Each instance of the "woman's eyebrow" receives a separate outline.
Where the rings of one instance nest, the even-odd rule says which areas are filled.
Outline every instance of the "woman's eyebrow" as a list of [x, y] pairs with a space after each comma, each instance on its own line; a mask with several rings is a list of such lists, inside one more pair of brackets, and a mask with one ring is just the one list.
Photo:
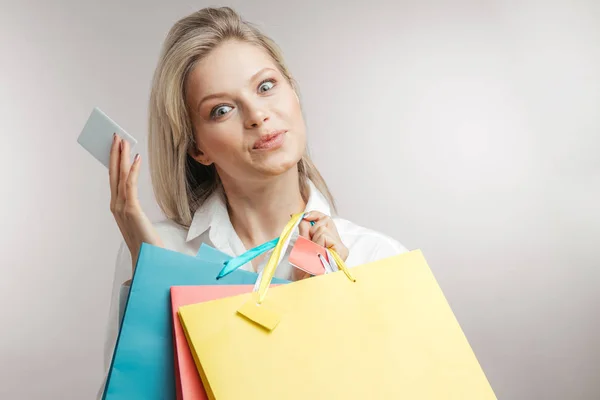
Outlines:
[[275, 72], [274, 68], [266, 67], [260, 70], [251, 77], [249, 81], [251, 82], [257, 79], [257, 77], [261, 75], [262, 74], [267, 71], [271, 71]]
[[[206, 101], [207, 101], [214, 98], [219, 98], [226, 97], [228, 93], [221, 92], [208, 95], [201, 99], [198, 104], [195, 110], [199, 110], [201, 105]], [[256, 80], [258, 76], [262, 75], [264, 72], [269, 71], [275, 71], [274, 69], [269, 67], [265, 67], [260, 70], [253, 75], [249, 80], [249, 82]]]
[[196, 108], [197, 112], [198, 111], [200, 110], [200, 107], [204, 102], [214, 98], [219, 98], [226, 97], [227, 94], [223, 92], [219, 92], [221, 93], [216, 93], [205, 96], [204, 98], [200, 100]]

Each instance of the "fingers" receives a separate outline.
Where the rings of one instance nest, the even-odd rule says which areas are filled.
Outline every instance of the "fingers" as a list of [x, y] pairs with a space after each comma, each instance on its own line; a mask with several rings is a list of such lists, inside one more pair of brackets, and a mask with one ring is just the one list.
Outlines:
[[127, 179], [126, 188], [126, 197], [127, 203], [133, 205], [133, 206], [137, 205], [138, 198], [137, 193], [137, 182], [139, 174], [141, 159], [140, 155], [136, 154]]
[[129, 143], [125, 140], [120, 140], [120, 166], [118, 188], [117, 199], [118, 197], [118, 204], [122, 205], [126, 202], [127, 188], [127, 179], [130, 171], [129, 148]]
[[299, 225], [299, 235], [304, 237], [306, 238], [310, 238], [309, 234], [310, 228], [311, 227], [310, 222], [303, 220], [302, 220]]
[[319, 245], [336, 251], [342, 260], [346, 260], [349, 253], [348, 249], [342, 241], [332, 218], [322, 213], [315, 211], [311, 211], [305, 215], [304, 220], [314, 223], [314, 225], [309, 228], [309, 233], [308, 233], [310, 240]]
[[[332, 219], [329, 216], [317, 211], [311, 211], [305, 215], [299, 226], [299, 234], [310, 239], [314, 242], [324, 247], [325, 239], [324, 235], [329, 230], [334, 228]], [[308, 229], [308, 234], [305, 233]]]
[[109, 177], [111, 196], [111, 211], [114, 211], [114, 207], [117, 199], [118, 187], [119, 176], [120, 170], [120, 156], [119, 145], [121, 140], [115, 133], [113, 136], [113, 140], [110, 151], [109, 166]]
[[303, 219], [304, 220], [311, 222], [315, 222], [315, 223], [323, 219], [329, 218], [329, 216], [317, 211], [311, 211], [307, 213], [306, 214]]
[[314, 225], [310, 226], [309, 231], [309, 238], [313, 238], [318, 231], [322, 229], [326, 229], [331, 228], [332, 220], [327, 218], [328, 219], [322, 219], [315, 222]]
[[299, 235], [308, 238], [312, 237], [312, 232], [314, 232], [317, 225], [321, 225], [326, 222], [329, 217], [324, 214], [317, 211], [310, 211], [312, 212], [306, 213], [299, 225]]
[[311, 236], [311, 240], [315, 243], [323, 247], [327, 248], [331, 246], [332, 244], [330, 239], [328, 235], [328, 230], [327, 226], [323, 225], [319, 227], [318, 227]]
[[308, 233], [308, 237], [312, 238], [319, 229], [324, 226], [331, 228], [333, 223], [332, 219], [327, 215], [324, 214], [317, 211], [312, 211], [307, 213], [303, 219], [303, 222], [308, 221], [311, 225]]

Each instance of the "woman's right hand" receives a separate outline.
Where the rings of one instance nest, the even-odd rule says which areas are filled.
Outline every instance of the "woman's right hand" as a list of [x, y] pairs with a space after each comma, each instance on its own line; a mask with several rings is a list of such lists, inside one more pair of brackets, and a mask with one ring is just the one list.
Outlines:
[[110, 155], [109, 174], [111, 196], [110, 209], [113, 214], [122, 235], [129, 249], [132, 259], [132, 267], [134, 269], [142, 241], [159, 247], [163, 246], [161, 239], [150, 221], [141, 208], [137, 193], [137, 182], [141, 161], [138, 153], [131, 164], [129, 159], [130, 147], [129, 143], [115, 134], [113, 138]]

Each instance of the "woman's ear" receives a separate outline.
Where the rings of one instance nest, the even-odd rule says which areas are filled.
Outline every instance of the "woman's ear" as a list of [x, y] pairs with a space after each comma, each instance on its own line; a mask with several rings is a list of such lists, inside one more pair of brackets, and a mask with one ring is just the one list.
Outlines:
[[198, 148], [194, 145], [193, 145], [189, 147], [188, 153], [190, 157], [191, 157], [199, 163], [205, 165], [205, 166], [209, 166], [213, 163], [207, 155], [202, 150]]

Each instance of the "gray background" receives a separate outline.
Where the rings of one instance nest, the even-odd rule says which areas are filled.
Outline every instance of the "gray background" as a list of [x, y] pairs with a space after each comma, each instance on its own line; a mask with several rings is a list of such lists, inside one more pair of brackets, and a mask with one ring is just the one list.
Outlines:
[[[596, 1], [421, 1], [301, 2], [261, 0], [228, 2], [280, 43], [299, 84], [308, 122], [312, 154], [337, 197], [343, 217], [394, 236], [410, 249], [421, 247], [500, 399], [600, 399], [597, 359], [600, 355], [598, 307], [599, 303], [600, 175], [600, 3]], [[119, 233], [109, 211], [108, 172], [75, 142], [93, 106], [98, 106], [138, 139], [145, 162], [140, 184], [141, 202], [154, 221], [162, 218], [155, 204], [147, 171], [146, 124], [149, 85], [161, 42], [174, 20], [211, 3], [184, 1], [3, 1], [0, 14], [0, 104], [2, 192], [0, 377], [0, 399], [92, 399], [101, 381], [103, 340]]]

